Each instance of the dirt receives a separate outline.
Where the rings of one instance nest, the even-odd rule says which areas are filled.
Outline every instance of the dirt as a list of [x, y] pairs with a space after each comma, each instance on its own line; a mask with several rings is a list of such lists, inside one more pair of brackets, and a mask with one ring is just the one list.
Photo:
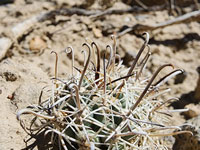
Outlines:
[[[38, 1], [40, 0], [15, 0], [15, 2], [0, 6], [0, 38], [7, 37], [11, 39], [13, 43], [7, 52], [5, 57], [0, 62], [0, 98], [1, 102], [0, 109], [1, 120], [0, 127], [0, 150], [17, 150], [26, 148], [25, 140], [27, 135], [21, 127], [16, 117], [17, 111], [31, 104], [37, 104], [42, 89], [46, 86], [45, 90], [46, 94], [51, 89], [52, 77], [54, 77], [55, 55], [50, 53], [52, 50], [58, 52], [58, 77], [62, 79], [71, 75], [71, 56], [63, 52], [67, 46], [73, 46], [75, 53], [75, 66], [81, 67], [84, 62], [84, 58], [81, 52], [82, 48], [82, 43], [93, 40], [97, 42], [103, 53], [107, 44], [112, 44], [111, 34], [115, 34], [123, 28], [129, 26], [129, 27], [138, 23], [143, 24], [155, 24], [177, 17], [175, 16], [170, 16], [167, 8], [162, 10], [139, 13], [111, 14], [99, 18], [93, 19], [87, 16], [79, 15], [75, 14], [70, 16], [57, 15], [44, 21], [35, 23], [19, 37], [11, 34], [12, 28], [26, 20], [45, 12], [61, 8], [70, 8], [80, 6], [85, 3], [84, 1], [58, 0]], [[175, 83], [175, 77], [165, 84], [172, 89], [169, 94], [165, 96], [166, 98], [175, 97], [179, 97], [183, 94], [194, 91], [199, 76], [195, 69], [200, 65], [200, 24], [196, 21], [192, 21], [188, 23], [182, 23], [151, 31], [148, 31], [150, 35], [150, 40], [149, 42], [152, 54], [146, 69], [152, 73], [162, 64], [167, 63], [173, 64], [175, 68], [180, 68], [185, 70], [185, 76], [183, 81]], [[117, 53], [119, 53], [122, 59], [125, 58], [124, 63], [128, 68], [143, 43], [142, 33], [136, 31], [123, 35], [117, 39]], [[87, 7], [88, 10], [104, 9], [108, 8], [125, 9], [131, 7], [125, 3], [118, 1], [111, 4], [102, 3], [102, 5], [91, 1], [92, 5]], [[188, 7], [181, 8], [185, 12], [194, 11], [197, 7]], [[168, 68], [162, 71], [159, 76], [158, 79], [173, 69]], [[186, 121], [178, 115], [180, 120], [174, 119], [180, 124]], [[39, 149], [36, 145], [34, 149]]]

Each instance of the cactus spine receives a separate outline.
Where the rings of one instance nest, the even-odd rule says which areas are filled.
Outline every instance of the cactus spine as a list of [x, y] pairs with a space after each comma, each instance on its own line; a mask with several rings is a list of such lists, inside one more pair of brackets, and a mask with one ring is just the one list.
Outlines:
[[[57, 72], [55, 72], [56, 76], [55, 75], [52, 95], [46, 100], [42, 100], [39, 105], [20, 110], [17, 114], [17, 117], [20, 121], [20, 115], [25, 114], [33, 114], [35, 120], [39, 120], [40, 124], [37, 130], [45, 130], [45, 134], [51, 134], [53, 138], [57, 138], [60, 142], [63, 149], [97, 150], [104, 149], [116, 150], [133, 149], [163, 149], [167, 148], [159, 137], [171, 134], [173, 129], [180, 129], [176, 126], [170, 126], [165, 123], [169, 120], [167, 108], [163, 105], [173, 100], [164, 100], [158, 96], [169, 91], [169, 89], [161, 89], [160, 86], [170, 78], [177, 74], [182, 73], [182, 70], [178, 69], [170, 73], [161, 79], [156, 83], [153, 82], [157, 75], [163, 68], [173, 66], [170, 64], [166, 64], [162, 66], [155, 72], [151, 78], [147, 77], [143, 71], [151, 53], [148, 44], [150, 34], [146, 33], [146, 38], [144, 44], [138, 53], [130, 68], [126, 68], [122, 63], [121, 59], [116, 53], [116, 40], [113, 35], [114, 47], [108, 45], [106, 48], [110, 48], [110, 55], [107, 61], [104, 54], [103, 60], [100, 60], [100, 51], [96, 43], [93, 42], [92, 44], [84, 43], [83, 47], [88, 49], [88, 56], [85, 61], [83, 70], [76, 68], [78, 74], [74, 76], [74, 66], [72, 66], [73, 77], [66, 80], [62, 80], [57, 77]], [[145, 57], [139, 61], [140, 56], [146, 47], [149, 49]], [[92, 55], [92, 51], [97, 50], [97, 57]], [[96, 58], [91, 64], [91, 58]], [[72, 47], [68, 47], [69, 50], [73, 51]]]

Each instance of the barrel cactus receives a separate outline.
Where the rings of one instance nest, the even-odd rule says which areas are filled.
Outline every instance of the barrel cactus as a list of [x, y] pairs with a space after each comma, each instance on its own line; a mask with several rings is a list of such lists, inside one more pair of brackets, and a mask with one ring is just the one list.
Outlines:
[[[144, 33], [145, 37], [145, 41], [135, 58], [130, 68], [125, 67], [120, 57], [116, 52], [116, 40], [115, 36], [110, 37], [113, 41], [113, 46], [107, 45], [106, 50], [109, 50], [108, 55], [99, 56], [101, 55], [99, 48], [95, 42], [82, 44], [88, 50], [87, 57], [85, 60], [83, 70], [74, 66], [74, 52], [72, 47], [68, 47], [66, 50], [72, 53], [72, 76], [67, 79], [59, 79], [57, 76], [57, 69], [55, 69], [55, 76], [53, 79], [52, 95], [47, 99], [43, 100], [40, 99], [38, 105], [33, 105], [18, 111], [17, 115], [17, 119], [21, 121], [20, 115], [25, 114], [34, 115], [29, 130], [33, 131], [35, 121], [37, 120], [37, 128], [35, 130], [40, 132], [45, 131], [45, 135], [50, 134], [55, 141], [59, 142], [62, 149], [98, 150], [103, 149], [117, 150], [132, 149], [167, 149], [166, 145], [160, 137], [183, 133], [188, 131], [179, 131], [173, 132], [174, 129], [181, 129], [177, 126], [169, 126], [169, 115], [170, 111], [165, 105], [170, 102], [176, 100], [176, 98], [166, 100], [160, 97], [164, 93], [168, 92], [169, 88], [162, 88], [161, 86], [172, 77], [183, 72], [181, 69], [174, 70], [156, 82], [154, 80], [160, 71], [166, 67], [173, 67], [173, 64], [165, 64], [159, 67], [157, 71], [149, 78], [144, 72], [145, 66], [151, 54], [149, 44], [148, 46], [149, 37], [149, 33]], [[147, 47], [147, 52], [145, 56], [141, 58], [141, 55], [144, 51]], [[56, 62], [55, 68], [58, 68]]]

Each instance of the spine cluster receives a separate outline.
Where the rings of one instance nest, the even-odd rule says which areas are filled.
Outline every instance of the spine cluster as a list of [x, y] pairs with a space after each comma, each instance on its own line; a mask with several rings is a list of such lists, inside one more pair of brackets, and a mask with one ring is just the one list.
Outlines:
[[[144, 43], [139, 51], [130, 68], [126, 68], [122, 63], [120, 56], [116, 52], [116, 38], [112, 36], [114, 42], [113, 46], [106, 45], [106, 50], [109, 50], [109, 56], [106, 60], [106, 55], [100, 56], [100, 49], [94, 41], [90, 44], [84, 42], [83, 47], [88, 50], [83, 69], [80, 69], [74, 66], [74, 52], [72, 47], [68, 47], [67, 52], [72, 52], [72, 77], [66, 80], [62, 80], [57, 77], [57, 62], [56, 64], [55, 75], [52, 94], [47, 100], [40, 100], [38, 105], [34, 105], [21, 110], [16, 114], [19, 121], [22, 114], [30, 114], [34, 116], [31, 126], [27, 132], [32, 132], [36, 130], [41, 132], [44, 131], [46, 135], [51, 133], [52, 139], [57, 139], [65, 150], [71, 149], [90, 150], [111, 149], [109, 150], [150, 149], [168, 149], [159, 136], [166, 136], [188, 132], [182, 131], [173, 132], [174, 129], [181, 129], [177, 126], [172, 126], [168, 125], [168, 121], [170, 114], [170, 110], [167, 110], [166, 104], [176, 100], [176, 98], [165, 100], [159, 97], [170, 89], [160, 87], [172, 77], [183, 72], [179, 69], [174, 70], [156, 82], [154, 80], [160, 71], [166, 67], [174, 67], [170, 64], [165, 64], [159, 67], [157, 71], [150, 78], [143, 73], [147, 62], [151, 54], [148, 44], [149, 38], [149, 34], [145, 33], [145, 39]], [[146, 55], [141, 59], [141, 56], [146, 47], [147, 49]], [[37, 119], [38, 128], [34, 129], [34, 123]], [[74, 76], [75, 68], [77, 73]]]

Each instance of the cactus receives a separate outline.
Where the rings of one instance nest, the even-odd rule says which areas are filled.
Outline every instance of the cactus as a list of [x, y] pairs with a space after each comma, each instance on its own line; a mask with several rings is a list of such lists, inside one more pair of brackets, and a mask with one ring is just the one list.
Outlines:
[[[177, 126], [169, 126], [169, 115], [171, 112], [164, 106], [177, 98], [166, 100], [159, 97], [170, 90], [160, 87], [172, 77], [183, 72], [180, 68], [171, 72], [153, 84], [154, 80], [160, 71], [166, 67], [174, 67], [170, 64], [163, 64], [151, 77], [145, 76], [144, 69], [147, 62], [151, 54], [148, 44], [149, 38], [149, 34], [145, 33], [146, 37], [144, 43], [139, 51], [130, 68], [126, 68], [122, 63], [122, 61], [116, 53], [116, 37], [112, 36], [114, 42], [113, 46], [107, 46], [106, 49], [110, 48], [110, 55], [108, 60], [103, 56], [101, 61], [100, 51], [95, 41], [90, 44], [84, 42], [83, 47], [88, 49], [88, 56], [84, 63], [84, 69], [77, 69], [72, 62], [72, 77], [66, 80], [62, 80], [57, 77], [57, 64], [58, 58], [56, 52], [52, 52], [56, 54], [55, 76], [52, 90], [52, 94], [47, 100], [40, 100], [38, 105], [30, 106], [17, 112], [17, 119], [21, 121], [20, 116], [23, 114], [30, 114], [34, 116], [29, 129], [31, 132], [35, 120], [38, 120], [37, 126], [36, 130], [40, 132], [45, 131], [45, 134], [51, 134], [52, 138], [57, 138], [63, 149], [97, 150], [102, 149], [118, 150], [131, 149], [168, 149], [160, 136], [168, 136], [187, 132], [189, 131], [181, 131], [173, 132], [174, 129], [181, 129]], [[139, 59], [147, 46], [148, 52], [140, 62]], [[68, 46], [67, 50], [72, 53], [72, 61], [74, 60], [73, 48]], [[74, 75], [74, 67], [77, 71], [77, 75]], [[97, 57], [94, 56], [96, 49], [97, 51]], [[91, 57], [96, 59], [91, 62]]]

